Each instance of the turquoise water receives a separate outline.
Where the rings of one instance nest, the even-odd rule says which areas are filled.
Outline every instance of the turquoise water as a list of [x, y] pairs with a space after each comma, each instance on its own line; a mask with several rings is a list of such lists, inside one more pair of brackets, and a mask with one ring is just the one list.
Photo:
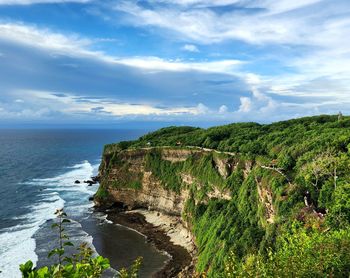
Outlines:
[[147, 243], [142, 235], [125, 228], [108, 223], [105, 219], [105, 215], [93, 212], [92, 203], [87, 200], [97, 189], [97, 185], [90, 187], [83, 183], [74, 185], [75, 180], [86, 180], [97, 173], [101, 155], [104, 144], [124, 140], [135, 139], [146, 132], [138, 130], [0, 130], [0, 228], [0, 277], [13, 278], [20, 277], [18, 265], [30, 259], [39, 266], [50, 262], [46, 255], [48, 250], [56, 245], [56, 234], [50, 229], [55, 210], [64, 207], [72, 221], [66, 230], [77, 245], [82, 241], [89, 242], [98, 253], [110, 258], [112, 266], [116, 269], [128, 265], [138, 256], [143, 256], [145, 261], [142, 271], [142, 277], [149, 277], [151, 273], [161, 268], [167, 259], [165, 255], [158, 252], [154, 247]]

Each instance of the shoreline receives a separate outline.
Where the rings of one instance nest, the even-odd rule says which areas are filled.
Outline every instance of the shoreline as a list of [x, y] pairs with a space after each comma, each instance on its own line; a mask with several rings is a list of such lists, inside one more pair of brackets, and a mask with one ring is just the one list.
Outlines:
[[107, 215], [107, 220], [111, 221], [115, 224], [118, 224], [134, 230], [145, 236], [147, 241], [153, 244], [159, 251], [164, 252], [169, 255], [169, 259], [161, 270], [153, 274], [152, 277], [160, 278], [163, 277], [175, 277], [182, 272], [191, 272], [192, 270], [193, 255], [195, 251], [195, 247], [192, 241], [189, 233], [185, 227], [179, 222], [179, 218], [166, 215], [156, 211], [138, 210], [124, 211], [111, 209], [113, 210], [103, 210]]

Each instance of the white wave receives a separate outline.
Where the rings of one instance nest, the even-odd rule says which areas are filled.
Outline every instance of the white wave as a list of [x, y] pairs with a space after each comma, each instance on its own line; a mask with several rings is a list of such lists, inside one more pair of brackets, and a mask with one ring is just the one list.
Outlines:
[[78, 231], [78, 234], [74, 235], [74, 237], [70, 239], [73, 240], [77, 242], [82, 243], [82, 242], [87, 243], [90, 248], [96, 253], [96, 250], [94, 246], [93, 245], [93, 237], [83, 230], [82, 227], [81, 223], [78, 222], [74, 220], [70, 219], [71, 220], [70, 225], [75, 231]]
[[113, 222], [112, 221], [107, 219], [108, 215], [103, 213], [96, 213], [94, 214], [94, 218], [95, 218], [102, 221], [100, 223], [99, 225], [102, 225], [107, 223], [108, 224], [113, 224]]
[[10, 278], [21, 277], [19, 269], [19, 265], [25, 262], [30, 258], [35, 264], [38, 258], [35, 252], [35, 248], [36, 246], [35, 241], [32, 237], [38, 228], [33, 227], [32, 228], [21, 230], [14, 232], [7, 232], [0, 234], [1, 249], [0, 250], [0, 269], [3, 273], [0, 273], [0, 277], [6, 277]]
[[55, 218], [54, 212], [58, 208], [62, 208], [64, 205], [64, 200], [62, 199], [57, 194], [55, 195], [43, 200], [40, 203], [28, 208], [29, 213], [21, 218], [25, 220], [24, 224], [2, 230], [0, 234], [0, 269], [2, 272], [0, 275], [1, 277], [12, 278], [21, 277], [19, 269], [19, 265], [31, 259], [35, 265], [38, 259], [38, 258], [35, 252], [36, 244], [33, 236], [43, 223], [44, 224], [47, 220]]
[[[82, 181], [89, 180], [92, 176], [96, 174], [98, 169], [99, 165], [92, 165], [87, 161], [83, 161], [83, 162], [67, 168], [71, 170], [55, 177], [51, 178], [38, 179], [34, 179], [26, 184], [38, 185], [45, 188], [45, 191], [49, 192], [53, 190], [56, 191], [65, 192], [78, 191], [90, 195], [95, 193], [97, 189], [97, 185], [93, 186], [89, 186]], [[80, 181], [80, 183], [75, 183], [76, 179]]]
[[[91, 210], [93, 207], [94, 206], [92, 202], [90, 202], [86, 204], [72, 205], [68, 206], [65, 210], [69, 217], [75, 218], [78, 217], [82, 219], [85, 219], [89, 217]], [[90, 213], [84, 217], [83, 216], [88, 213]]]
[[[35, 251], [36, 243], [33, 237], [40, 227], [48, 220], [55, 218], [54, 212], [59, 208], [63, 208], [65, 203], [63, 199], [66, 192], [70, 193], [77, 192], [91, 195], [96, 192], [97, 186], [88, 187], [83, 181], [88, 179], [97, 173], [98, 165], [92, 165], [87, 161], [83, 161], [82, 163], [67, 167], [68, 171], [62, 174], [52, 178], [36, 179], [25, 183], [29, 185], [45, 187], [38, 196], [38, 202], [25, 208], [29, 211], [26, 215], [14, 217], [17, 220], [21, 220], [22, 224], [17, 226], [4, 229], [0, 231], [0, 271], [1, 269], [0, 277], [13, 278], [21, 277], [19, 269], [19, 265], [31, 259], [35, 265], [38, 259]], [[91, 203], [71, 206], [70, 213], [79, 214], [87, 210], [93, 205]], [[85, 233], [83, 236], [85, 241], [89, 242], [92, 247], [92, 237]], [[81, 184], [74, 184], [75, 180], [80, 180]]]

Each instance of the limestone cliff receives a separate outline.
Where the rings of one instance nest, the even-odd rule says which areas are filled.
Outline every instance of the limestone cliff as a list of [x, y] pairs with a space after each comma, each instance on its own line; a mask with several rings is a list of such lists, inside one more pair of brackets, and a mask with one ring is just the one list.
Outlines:
[[[104, 152], [99, 171], [101, 182], [100, 190], [95, 197], [95, 204], [102, 205], [117, 203], [127, 209], [145, 208], [163, 212], [170, 215], [182, 216], [187, 200], [193, 199], [195, 203], [207, 203], [209, 199], [232, 200], [232, 189], [241, 185], [250, 175], [254, 166], [253, 161], [244, 159], [232, 153], [222, 153], [212, 150], [190, 147], [177, 148], [165, 147], [148, 148], [128, 149], [108, 152]], [[260, 185], [259, 178], [254, 174], [259, 204], [264, 212], [265, 220], [272, 224], [275, 211], [273, 204], [273, 197], [268, 187]]]
[[[316, 117], [309, 117], [265, 125], [253, 123], [238, 123], [205, 129], [189, 127], [167, 127], [145, 135], [136, 140], [106, 145], [100, 170], [101, 185], [95, 197], [96, 202], [101, 205], [116, 204], [127, 209], [138, 208], [150, 209], [153, 216], [170, 215], [190, 230], [197, 248], [195, 271], [206, 277], [222, 277], [226, 271], [257, 276], [262, 268], [265, 274], [273, 270], [277, 278], [287, 274], [292, 260], [294, 266], [293, 271], [301, 271], [303, 277], [311, 273], [315, 276], [324, 273], [334, 276], [333, 270], [338, 269], [348, 274], [349, 265], [339, 266], [339, 261], [349, 262], [349, 259], [341, 259], [315, 267], [327, 257], [347, 256], [348, 252], [339, 251], [340, 243], [338, 229], [344, 229], [344, 242], [348, 242], [349, 208], [345, 201], [349, 196], [350, 135], [350, 118], [345, 120], [332, 116], [323, 115]], [[325, 253], [313, 253], [324, 245], [320, 240], [331, 242], [336, 248]], [[311, 250], [306, 253], [295, 246], [306, 246]], [[171, 234], [178, 234], [177, 230], [166, 230]], [[126, 215], [134, 212], [121, 212]]]
[[[211, 258], [206, 255], [211, 249], [206, 250], [202, 248], [212, 248], [203, 241], [204, 232], [211, 236], [219, 234], [223, 231], [234, 232], [242, 237], [243, 243], [248, 231], [254, 239], [257, 233], [261, 240], [269, 225], [273, 225], [276, 211], [274, 204], [274, 197], [271, 188], [271, 178], [283, 178], [274, 171], [261, 168], [257, 163], [257, 161], [231, 153], [223, 153], [213, 150], [190, 147], [149, 147], [143, 148], [105, 151], [99, 171], [100, 181], [100, 187], [95, 196], [95, 202], [97, 206], [109, 206], [113, 204], [128, 210], [133, 210], [141, 208], [163, 213], [175, 217], [180, 226], [185, 228], [187, 234], [185, 238], [191, 242], [195, 242], [199, 251], [195, 253], [195, 248], [189, 251], [200, 261], [206, 261], [206, 266], [210, 267]], [[218, 246], [227, 246], [229, 238], [222, 241], [218, 236], [215, 241]], [[222, 249], [220, 252], [228, 253], [227, 249]]]
[[[100, 169], [101, 187], [108, 192], [108, 202], [118, 202], [129, 209], [144, 208], [159, 210], [171, 215], [175, 215], [180, 216], [184, 209], [184, 206], [189, 197], [189, 187], [194, 184], [198, 187], [204, 186], [198, 178], [188, 171], [184, 170], [177, 173], [174, 172], [173, 175], [179, 175], [182, 190], [176, 191], [167, 188], [166, 184], [147, 167], [147, 156], [155, 152], [159, 153], [161, 160], [170, 162], [172, 164], [183, 163], [193, 156], [201, 157], [203, 155], [208, 155], [208, 151], [202, 151], [198, 149], [185, 148], [181, 149], [161, 148], [141, 148], [143, 149], [124, 150], [119, 152], [104, 154]], [[220, 176], [224, 179], [228, 177], [234, 166], [230, 157], [225, 157], [221, 158], [217, 156], [213, 160], [213, 165]], [[211, 189], [207, 193], [207, 198], [217, 198], [230, 199], [230, 194], [229, 190], [221, 189], [219, 185], [214, 184], [210, 184]], [[96, 201], [99, 205], [102, 200], [97, 197]]]

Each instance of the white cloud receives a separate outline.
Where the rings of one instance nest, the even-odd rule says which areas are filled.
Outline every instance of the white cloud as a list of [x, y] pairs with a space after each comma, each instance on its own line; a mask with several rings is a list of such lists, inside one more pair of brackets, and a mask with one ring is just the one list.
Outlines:
[[27, 45], [45, 50], [50, 52], [54, 55], [64, 55], [76, 57], [80, 57], [100, 60], [107, 63], [119, 64], [149, 70], [180, 71], [186, 71], [193, 70], [211, 72], [232, 73], [245, 62], [236, 60], [231, 59], [227, 60], [196, 62], [190, 62], [178, 60], [167, 60], [156, 57], [134, 57], [122, 58], [110, 56], [102, 52], [90, 50], [94, 43], [94, 40], [81, 37], [75, 34], [63, 34], [52, 31], [48, 29], [44, 29], [17, 23], [4, 23], [0, 25], [0, 39], [12, 41], [18, 43]]
[[200, 102], [197, 106], [194, 114], [205, 114], [210, 112], [210, 109], [205, 105], [201, 103]]
[[183, 50], [190, 52], [199, 52], [199, 50], [196, 45], [190, 44], [186, 44], [182, 47], [182, 51]]
[[184, 6], [206, 7], [211, 7], [229, 5], [234, 4], [240, 2], [240, 0], [214, 0], [216, 1], [210, 0], [151, 0], [151, 2], [156, 3], [161, 3], [174, 4]]
[[263, 113], [270, 113], [274, 111], [274, 110], [278, 108], [279, 104], [271, 98], [269, 98], [266, 105], [260, 108], [260, 111]]
[[240, 97], [240, 100], [241, 104], [240, 104], [238, 112], [241, 112], [246, 113], [251, 111], [252, 107], [252, 102], [250, 98], [248, 97]]
[[[229, 41], [241, 41], [260, 46], [271, 47], [268, 51], [272, 54], [270, 58], [275, 64], [278, 60], [277, 70], [285, 70], [285, 73], [277, 73], [273, 76], [260, 76], [256, 74], [244, 72], [239, 68], [232, 69], [226, 72], [242, 77], [250, 87], [254, 87], [265, 93], [294, 97], [304, 97], [308, 96], [344, 99], [348, 96], [350, 89], [350, 53], [348, 47], [348, 40], [350, 36], [349, 1], [339, 0], [332, 1], [318, 0], [307, 0], [303, 1], [287, 0], [217, 1], [195, 0], [148, 0], [151, 5], [143, 6], [131, 1], [120, 1], [113, 7], [118, 11], [128, 14], [127, 23], [138, 26], [155, 26], [161, 29], [165, 35], [174, 37], [174, 33], [178, 35], [178, 40], [195, 42], [201, 44], [217, 44]], [[250, 65], [267, 58], [259, 54], [249, 61]], [[230, 5], [222, 14], [211, 7]], [[165, 3], [168, 5], [158, 5], [154, 3]]]
[[[23, 45], [37, 48], [58, 57], [62, 55], [97, 60], [108, 64], [129, 66], [138, 69], [141, 73], [176, 72], [199, 71], [204, 72], [229, 74], [243, 79], [251, 90], [252, 96], [240, 98], [240, 105], [236, 112], [268, 114], [283, 107], [301, 113], [306, 106], [310, 111], [325, 111], [325, 106], [333, 107], [337, 104], [349, 106], [348, 100], [350, 89], [350, 53], [348, 49], [348, 37], [350, 37], [350, 20], [337, 9], [323, 1], [311, 0], [300, 1], [282, 0], [277, 2], [272, 0], [234, 1], [177, 0], [173, 1], [149, 0], [151, 4], [162, 2], [168, 4], [159, 6], [145, 5], [137, 5], [138, 1], [118, 1], [115, 8], [128, 14], [128, 23], [140, 26], [156, 26], [171, 31], [171, 35], [176, 33], [181, 44], [188, 42], [183, 49], [187, 51], [196, 51], [197, 45], [239, 40], [258, 45], [259, 51], [271, 46], [273, 59], [278, 60], [284, 66], [278, 65], [276, 71], [286, 66], [284, 73], [266, 76], [244, 70], [244, 66], [250, 63], [249, 70], [254, 72], [254, 62], [265, 58], [258, 53], [246, 63], [235, 59], [191, 61], [153, 57], [116, 57], [94, 50], [96, 45], [105, 39], [86, 38], [76, 34], [66, 34], [55, 32], [49, 29], [18, 23], [0, 23], [0, 40], [7, 40]], [[67, 113], [90, 113], [95, 107], [103, 107], [102, 112], [113, 116], [132, 115], [174, 115], [184, 114], [197, 115], [229, 113], [224, 105], [217, 109], [212, 110], [204, 104], [188, 106], [181, 104], [176, 107], [159, 108], [157, 104], [146, 104], [124, 101], [120, 103], [112, 100], [102, 100], [83, 104], [74, 99], [46, 100], [40, 99], [44, 102], [54, 102], [63, 106], [58, 109]], [[239, 4], [248, 11], [244, 13], [229, 9], [223, 14], [207, 7], [219, 6], [227, 4]], [[224, 101], [213, 104], [208, 100], [209, 105], [217, 106], [230, 101]], [[279, 56], [278, 47], [283, 48], [286, 54]], [[232, 90], [224, 94], [233, 94], [246, 95]], [[247, 10], [251, 8], [260, 8], [258, 13]], [[79, 67], [72, 63], [65, 63], [67, 67]], [[292, 50], [295, 45], [302, 47], [300, 53], [298, 48]], [[201, 91], [196, 102], [204, 101], [200, 97]], [[320, 7], [317, 2], [323, 2], [324, 7]], [[215, 44], [219, 51], [221, 45]], [[2, 4], [12, 1], [0, 1]], [[260, 64], [257, 68], [262, 73]], [[33, 3], [37, 1], [26, 1]]]
[[254, 86], [260, 85], [262, 82], [261, 77], [258, 75], [253, 73], [249, 73], [245, 75], [244, 78], [249, 85]]
[[284, 12], [302, 8], [303, 7], [317, 3], [323, 0], [305, 0], [301, 1], [287, 0], [281, 0], [277, 1], [271, 0], [252, 0], [248, 1], [236, 0], [214, 0], [216, 1], [210, 0], [150, 0], [151, 3], [162, 3], [179, 5], [185, 7], [196, 7], [194, 8], [203, 7], [201, 8], [208, 7], [218, 7], [223, 6], [236, 5], [240, 7], [245, 5], [249, 7], [263, 8], [271, 10], [277, 12]]
[[[252, 10], [246, 13], [242, 13], [235, 10], [229, 10], [224, 13], [216, 13], [212, 10], [206, 7], [220, 5], [213, 1], [197, 1], [190, 1], [194, 3], [200, 4], [205, 8], [191, 7], [189, 0], [184, 3], [186, 9], [178, 8], [174, 5], [165, 7], [161, 6], [156, 6], [152, 8], [145, 8], [133, 2], [123, 1], [118, 2], [114, 8], [119, 11], [122, 11], [130, 15], [127, 19], [128, 23], [140, 26], [155, 26], [177, 32], [183, 36], [201, 43], [216, 43], [228, 40], [242, 40], [250, 43], [259, 44], [269, 42], [287, 43], [298, 44], [301, 40], [305, 40], [305, 35], [310, 33], [310, 23], [315, 18], [310, 18], [310, 14], [306, 13], [296, 16], [279, 16], [280, 13], [304, 7], [313, 3], [321, 2], [317, 0], [309, 0], [305, 4], [290, 0], [282, 1], [280, 5], [276, 8], [275, 1], [260, 1], [256, 0], [249, 2], [225, 1], [219, 4], [236, 4], [240, 7]], [[259, 8], [259, 14], [253, 8]]]
[[14, 93], [26, 96], [27, 100], [26, 102], [29, 106], [34, 102], [29, 100], [35, 100], [36, 105], [39, 105], [45, 107], [51, 111], [55, 110], [68, 115], [71, 115], [79, 113], [91, 114], [90, 113], [102, 112], [111, 116], [123, 117], [135, 115], [146, 115], [144, 116], [153, 115], [158, 115], [156, 116], [166, 115], [170, 116], [173, 115], [190, 114], [194, 115], [201, 114], [208, 112], [209, 110], [205, 105], [201, 104], [197, 106], [187, 107], [176, 106], [170, 107], [164, 107], [160, 108], [155, 105], [147, 104], [122, 102], [110, 99], [86, 98], [78, 97], [74, 95], [66, 93], [58, 96], [55, 92], [26, 90], [21, 90]]
[[59, 54], [74, 55], [91, 55], [89, 56], [100, 54], [98, 53], [87, 50], [87, 47], [91, 45], [91, 40], [80, 37], [76, 35], [66, 35], [58, 33], [53, 32], [48, 29], [44, 28], [38, 28], [34, 26], [27, 25], [20, 23], [0, 23], [0, 39], [10, 41], [16, 42], [16, 43], [28, 45], [32, 47], [40, 48], [49, 50], [54, 51]]
[[214, 61], [206, 62], [208, 61], [200, 62], [187, 62], [179, 60], [166, 60], [156, 57], [136, 57], [132, 58], [124, 58], [116, 60], [117, 63], [149, 70], [157, 70], [180, 71], [185, 71], [194, 70], [210, 72], [214, 72], [227, 73], [227, 74], [232, 73], [241, 66], [244, 62], [237, 60], [224, 60]]
[[266, 9], [269, 13], [270, 15], [273, 14], [284, 13], [297, 10], [303, 8], [307, 7], [314, 4], [324, 1], [325, 0], [305, 0], [301, 1], [287, 0], [281, 0], [277, 1], [271, 0], [264, 0], [260, 1], [250, 1], [247, 5], [251, 7], [262, 8]]
[[237, 112], [241, 112], [245, 113], [250, 112], [255, 113], [253, 114], [261, 113], [266, 115], [273, 112], [280, 106], [282, 105], [269, 96], [265, 95], [264, 93], [260, 92], [260, 90], [254, 86], [251, 88], [252, 97], [240, 97], [240, 104], [239, 108]]
[[[350, 24], [350, 20], [330, 20], [325, 28], [329, 31], [334, 45], [333, 49], [326, 49], [310, 52], [306, 55], [302, 55], [297, 59], [286, 60], [287, 65], [298, 70], [298, 72], [291, 74], [279, 75], [267, 78], [253, 73], [240, 72], [245, 63], [238, 60], [227, 60], [192, 62], [179, 60], [168, 60], [155, 57], [132, 57], [122, 58], [109, 56], [103, 53], [91, 50], [95, 40], [82, 37], [75, 34], [65, 34], [54, 32], [48, 29], [17, 23], [0, 23], [0, 40], [8, 40], [16, 43], [38, 48], [55, 55], [64, 55], [98, 60], [107, 63], [124, 65], [152, 72], [157, 71], [173, 71], [177, 72], [198, 71], [231, 74], [242, 78], [253, 90], [258, 98], [259, 91], [284, 96], [302, 97], [309, 96], [331, 97], [341, 101], [347, 98], [350, 90], [350, 70], [348, 66], [350, 62], [350, 56], [346, 47], [347, 43], [346, 36], [337, 35], [336, 31], [346, 33]], [[324, 82], [318, 78], [323, 77]]]
[[222, 105], [221, 107], [220, 105], [219, 112], [220, 114], [224, 114], [228, 112], [228, 107], [226, 105]]
[[0, 5], [23, 5], [40, 4], [59, 3], [66, 3], [71, 2], [82, 3], [86, 3], [92, 1], [90, 0], [0, 0]]

